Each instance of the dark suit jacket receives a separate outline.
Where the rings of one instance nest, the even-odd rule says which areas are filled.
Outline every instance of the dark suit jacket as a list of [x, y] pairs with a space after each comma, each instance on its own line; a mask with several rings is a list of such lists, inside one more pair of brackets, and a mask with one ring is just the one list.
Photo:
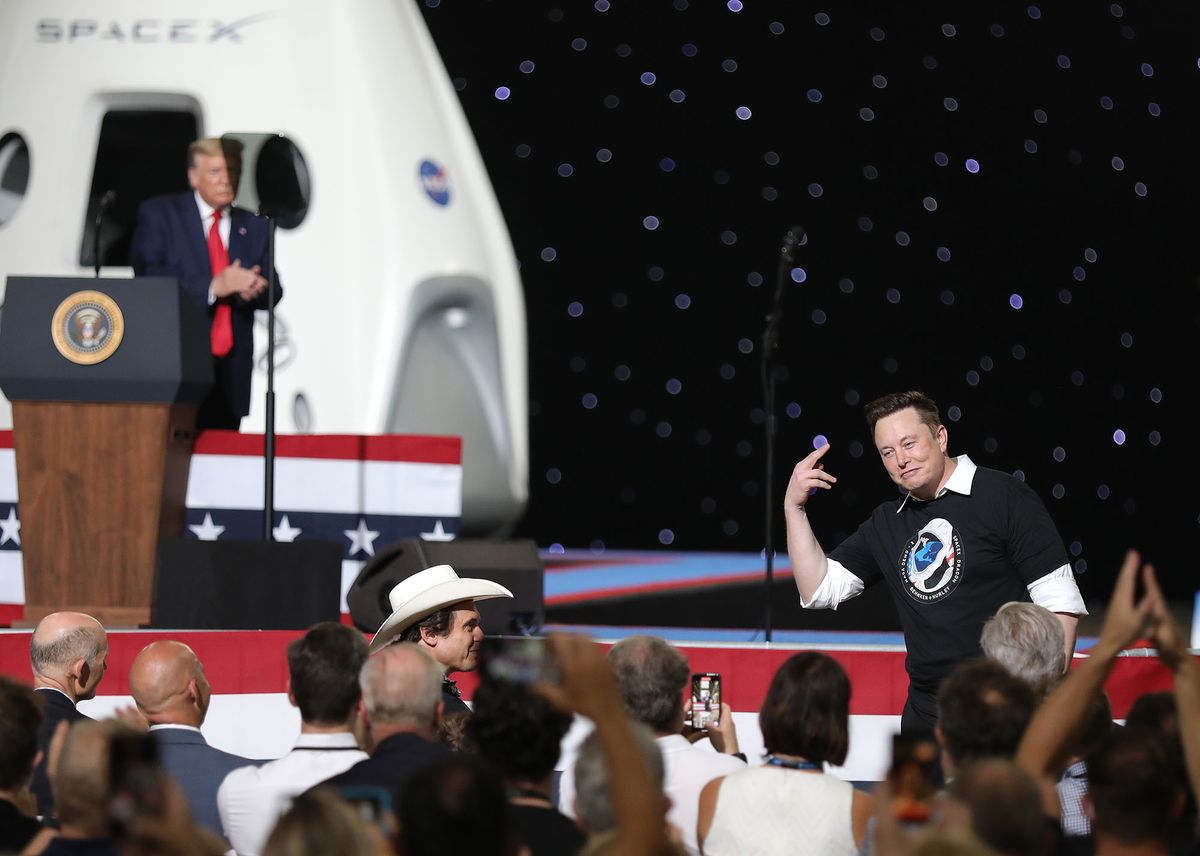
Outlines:
[[42, 825], [32, 818], [27, 817], [20, 812], [14, 804], [6, 799], [0, 799], [0, 853], [20, 853], [41, 829]]
[[89, 719], [85, 714], [79, 712], [72, 701], [64, 693], [51, 689], [36, 689], [36, 693], [43, 703], [43, 721], [38, 733], [38, 746], [44, 756], [35, 769], [31, 785], [31, 789], [37, 799], [39, 814], [47, 818], [54, 813], [54, 801], [46, 771], [50, 743], [59, 722], [64, 720], [73, 721]]
[[[129, 258], [138, 276], [177, 276], [188, 295], [207, 311], [211, 320], [216, 306], [208, 306], [208, 292], [212, 277], [206, 238], [193, 192], [156, 197], [140, 205]], [[269, 307], [266, 292], [249, 304], [236, 297], [231, 298], [234, 344], [230, 353], [216, 362], [217, 384], [225, 393], [232, 413], [243, 416], [248, 412], [253, 358], [253, 311]], [[267, 276], [266, 258], [269, 230], [267, 221], [241, 209], [231, 208], [228, 254], [230, 265], [237, 259], [246, 269], [258, 264]], [[276, 275], [276, 303], [282, 296], [282, 287]]]
[[208, 745], [202, 734], [183, 728], [154, 729], [151, 733], [158, 742], [162, 767], [181, 785], [189, 804], [193, 820], [218, 834], [223, 835], [216, 799], [217, 790], [227, 774], [234, 769], [262, 763], [224, 752]]
[[428, 741], [414, 734], [400, 733], [387, 738], [379, 743], [370, 757], [358, 763], [342, 773], [315, 786], [336, 788], [349, 787], [382, 787], [393, 791], [393, 807], [398, 810], [400, 789], [411, 774], [424, 765], [451, 754], [451, 750], [443, 744]]

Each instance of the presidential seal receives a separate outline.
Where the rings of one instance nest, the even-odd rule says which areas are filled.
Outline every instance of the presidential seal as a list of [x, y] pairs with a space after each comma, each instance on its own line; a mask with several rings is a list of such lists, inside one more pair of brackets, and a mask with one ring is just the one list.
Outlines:
[[51, 333], [54, 344], [61, 355], [72, 362], [83, 365], [92, 365], [103, 361], [113, 354], [122, 341], [124, 328], [123, 316], [119, 307], [113, 299], [100, 291], [86, 290], [71, 294], [61, 302], [53, 315]]
[[914, 539], [909, 541], [900, 559], [899, 568], [903, 585], [909, 596], [919, 603], [929, 604], [948, 597], [962, 580], [963, 554], [960, 536], [949, 522], [942, 518], [936, 518], [925, 525]]

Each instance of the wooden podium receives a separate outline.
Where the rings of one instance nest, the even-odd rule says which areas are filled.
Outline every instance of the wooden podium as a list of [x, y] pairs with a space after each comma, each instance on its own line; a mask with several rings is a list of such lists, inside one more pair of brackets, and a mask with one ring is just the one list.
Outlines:
[[0, 322], [0, 387], [12, 403], [25, 593], [24, 624], [32, 624], [51, 612], [68, 609], [89, 613], [109, 627], [134, 627], [148, 623], [159, 539], [181, 534], [196, 408], [213, 382], [206, 313], [185, 295], [174, 278], [100, 279], [73, 277], [9, 277]]

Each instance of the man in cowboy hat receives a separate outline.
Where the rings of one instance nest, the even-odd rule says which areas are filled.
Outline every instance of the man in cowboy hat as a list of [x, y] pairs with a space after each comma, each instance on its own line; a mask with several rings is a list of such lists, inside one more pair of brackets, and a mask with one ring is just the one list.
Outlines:
[[473, 671], [478, 668], [481, 643], [484, 635], [475, 601], [493, 598], [514, 596], [507, 588], [491, 581], [459, 577], [450, 565], [437, 565], [412, 575], [399, 583], [390, 591], [389, 600], [393, 611], [376, 633], [370, 645], [372, 655], [394, 641], [412, 642], [426, 649], [444, 671], [442, 692], [445, 715], [470, 712], [455, 684], [449, 677], [452, 672]]

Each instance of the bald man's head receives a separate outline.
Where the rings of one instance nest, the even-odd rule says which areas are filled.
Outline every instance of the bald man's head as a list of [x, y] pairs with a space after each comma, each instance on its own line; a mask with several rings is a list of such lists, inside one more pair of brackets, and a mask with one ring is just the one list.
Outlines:
[[178, 641], [165, 640], [151, 643], [137, 655], [130, 669], [130, 689], [137, 706], [152, 724], [168, 723], [200, 726], [204, 720], [211, 696], [210, 686], [201, 663], [190, 647]]
[[59, 612], [46, 616], [36, 627], [31, 637], [30, 646], [31, 665], [37, 687], [53, 687], [61, 690], [77, 701], [93, 698], [105, 671], [108, 646], [107, 636], [101, 624], [92, 616], [75, 612]]

